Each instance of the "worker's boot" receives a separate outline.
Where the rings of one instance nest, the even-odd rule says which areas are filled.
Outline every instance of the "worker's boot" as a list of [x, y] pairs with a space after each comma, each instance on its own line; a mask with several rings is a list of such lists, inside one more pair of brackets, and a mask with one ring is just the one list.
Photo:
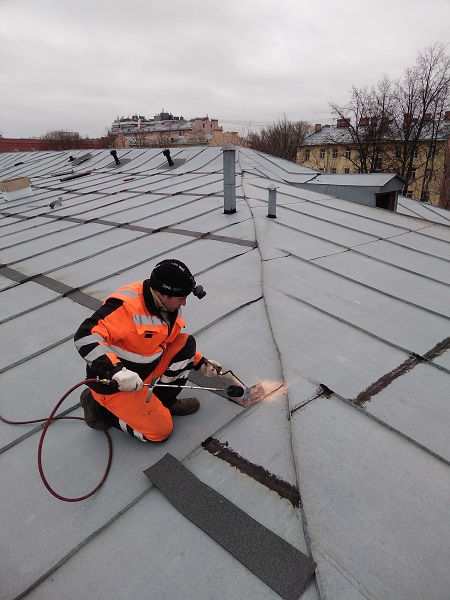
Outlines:
[[84, 420], [88, 426], [94, 429], [101, 430], [105, 430], [109, 428], [109, 425], [98, 418], [97, 409], [97, 403], [93, 397], [91, 393], [90, 389], [86, 388], [80, 395], [80, 400], [82, 407], [84, 411]]
[[188, 415], [194, 413], [199, 409], [200, 403], [197, 398], [193, 397], [183, 398], [177, 399], [173, 405], [169, 408], [170, 414], [179, 416]]

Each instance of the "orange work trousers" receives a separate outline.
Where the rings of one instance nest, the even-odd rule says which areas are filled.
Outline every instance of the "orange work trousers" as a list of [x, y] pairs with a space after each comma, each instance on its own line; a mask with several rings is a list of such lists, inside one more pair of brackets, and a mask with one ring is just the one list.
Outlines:
[[[144, 441], [150, 440], [156, 442], [163, 441], [169, 437], [173, 430], [173, 423], [170, 411], [163, 405], [154, 392], [147, 403], [147, 397], [149, 392], [147, 387], [143, 387], [140, 391], [131, 392], [121, 391], [108, 395], [99, 394], [92, 390], [92, 394], [96, 401], [116, 416], [119, 420], [121, 427], [126, 431], [126, 424], [133, 429], [135, 437]], [[155, 375], [158, 379], [168, 368], [174, 356], [184, 347], [189, 336], [188, 334], [179, 334], [173, 342], [168, 345], [157, 367], [144, 382], [149, 384]]]

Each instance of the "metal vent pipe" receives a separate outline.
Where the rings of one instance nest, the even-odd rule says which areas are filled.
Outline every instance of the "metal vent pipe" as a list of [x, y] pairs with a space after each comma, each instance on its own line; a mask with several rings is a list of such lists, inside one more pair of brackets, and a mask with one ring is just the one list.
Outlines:
[[275, 186], [271, 186], [268, 188], [269, 192], [268, 207], [268, 212], [267, 216], [270, 218], [276, 218], [276, 205], [277, 189]]
[[235, 162], [235, 154], [236, 156], [235, 147], [229, 141], [223, 149], [223, 161], [224, 183], [224, 214], [232, 214], [236, 212], [236, 185]]

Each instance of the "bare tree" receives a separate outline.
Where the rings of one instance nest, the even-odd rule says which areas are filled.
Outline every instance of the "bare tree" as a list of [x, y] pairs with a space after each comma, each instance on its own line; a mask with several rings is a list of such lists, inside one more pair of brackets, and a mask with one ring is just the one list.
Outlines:
[[62, 150], [78, 148], [82, 147], [85, 145], [82, 138], [78, 132], [69, 131], [63, 130], [52, 130], [54, 131], [49, 131], [42, 136], [42, 139], [47, 140], [52, 149], [57, 150]]
[[115, 148], [117, 143], [118, 138], [118, 134], [112, 132], [108, 130], [107, 130], [105, 135], [100, 138], [100, 143], [99, 147], [106, 148]]
[[433, 172], [437, 156], [437, 143], [441, 131], [446, 108], [450, 100], [450, 59], [446, 54], [446, 48], [441, 42], [419, 51], [415, 66], [406, 69], [402, 78], [391, 82], [387, 76], [371, 90], [352, 88], [350, 100], [345, 106], [339, 106], [335, 103], [330, 103], [333, 113], [342, 119], [349, 119], [348, 130], [352, 144], [356, 149], [355, 165], [362, 172], [385, 171], [395, 171], [406, 180], [403, 193], [407, 193], [408, 185], [415, 176], [415, 167], [424, 173], [421, 184], [421, 198], [426, 199], [434, 178], [428, 175]]
[[249, 132], [245, 141], [247, 146], [254, 149], [295, 162], [297, 154], [298, 147], [306, 136], [311, 132], [311, 125], [304, 121], [290, 122], [284, 114], [283, 118], [257, 132]]

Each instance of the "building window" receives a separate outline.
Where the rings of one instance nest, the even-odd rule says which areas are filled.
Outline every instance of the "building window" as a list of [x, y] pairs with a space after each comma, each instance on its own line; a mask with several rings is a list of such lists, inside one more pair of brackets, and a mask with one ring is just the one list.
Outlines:
[[331, 169], [331, 173], [336, 173], [336, 167], [334, 167]]
[[334, 158], [338, 158], [338, 152], [337, 148], [333, 148], [332, 157]]
[[414, 169], [411, 169], [410, 174], [410, 180], [415, 180], [416, 176], [416, 169], [412, 168]]
[[322, 148], [320, 150], [320, 159], [324, 159], [325, 157], [325, 150], [326, 149]]
[[381, 171], [382, 167], [382, 158], [377, 158], [376, 161], [375, 166], [375, 170], [377, 171]]
[[349, 149], [348, 148], [345, 152], [345, 157], [348, 161], [350, 159], [351, 155], [351, 150]]
[[418, 156], [418, 147], [416, 147], [418, 146], [414, 147], [413, 152], [413, 158], [417, 158]]
[[348, 168], [344, 168], [344, 172], [345, 174], [349, 174], [350, 173], [350, 169]]
[[395, 152], [396, 159], [401, 159], [402, 155], [401, 149], [399, 148], [397, 148]]
[[305, 149], [305, 160], [309, 160], [310, 158], [310, 149]]
[[425, 179], [426, 181], [430, 181], [432, 177], [432, 170], [428, 169], [427, 169], [425, 173]]

